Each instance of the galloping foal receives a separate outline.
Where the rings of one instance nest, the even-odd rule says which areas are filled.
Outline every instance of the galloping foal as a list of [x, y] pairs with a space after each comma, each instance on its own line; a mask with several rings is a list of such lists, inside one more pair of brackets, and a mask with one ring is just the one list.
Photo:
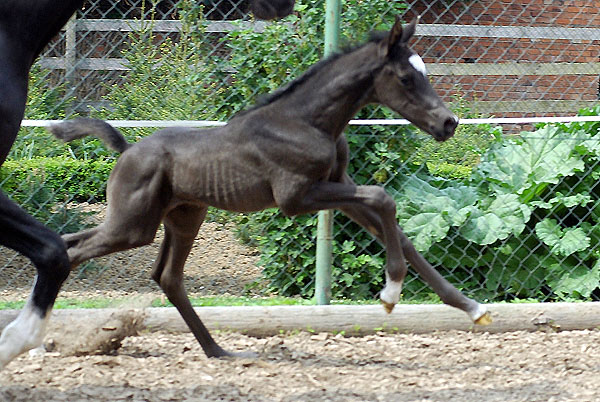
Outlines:
[[[24, 112], [27, 95], [28, 76], [31, 67], [41, 52], [76, 10], [82, 7], [85, 0], [0, 0], [0, 165], [4, 162], [16, 138]], [[0, 369], [21, 353], [41, 344], [52, 306], [62, 284], [70, 272], [70, 266], [64, 243], [60, 236], [37, 221], [0, 191], [0, 245], [13, 249], [31, 260], [37, 271], [33, 293], [19, 316], [4, 329], [0, 338]], [[295, 0], [251, 0], [250, 4], [252, 11], [257, 18], [266, 19], [280, 18], [289, 15], [293, 10]]]
[[397, 224], [395, 201], [380, 186], [357, 186], [346, 173], [349, 155], [343, 129], [360, 108], [370, 103], [382, 104], [397, 112], [438, 140], [443, 141], [452, 136], [458, 123], [457, 117], [447, 109], [430, 85], [422, 59], [407, 46], [415, 31], [416, 20], [404, 28], [398, 20], [391, 30], [348, 52], [336, 55], [316, 64], [300, 77], [273, 93], [260, 104], [235, 116], [226, 126], [211, 129], [170, 128], [159, 131], [135, 144], [129, 144], [121, 133], [103, 121], [91, 119], [77, 119], [57, 124], [50, 130], [59, 138], [68, 141], [88, 135], [96, 135], [121, 155], [107, 184], [108, 208], [106, 220], [95, 228], [63, 236], [72, 268], [91, 258], [152, 243], [160, 223], [164, 222], [165, 236], [151, 275], [175, 306], [209, 357], [236, 355], [222, 349], [213, 339], [191, 306], [183, 285], [184, 264], [209, 206], [232, 211], [249, 212], [277, 206], [287, 215], [297, 215], [325, 209], [338, 209], [376, 236], [386, 247], [386, 285], [380, 297], [389, 312], [398, 301], [407, 269], [405, 257], [446, 303], [463, 310], [477, 323], [486, 323], [489, 318], [485, 307], [463, 295], [437, 273], [416, 250]]

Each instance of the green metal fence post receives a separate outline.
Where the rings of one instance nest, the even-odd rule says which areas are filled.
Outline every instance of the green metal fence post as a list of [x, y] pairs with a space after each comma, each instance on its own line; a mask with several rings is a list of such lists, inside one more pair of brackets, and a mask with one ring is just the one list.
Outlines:
[[[332, 210], [319, 211], [317, 233], [316, 256], [316, 270], [315, 299], [316, 303], [322, 305], [330, 303], [331, 296], [332, 266], [333, 212]], [[326, 57], [337, 50], [339, 41], [341, 0], [327, 0], [325, 7], [325, 43], [324, 56]]]

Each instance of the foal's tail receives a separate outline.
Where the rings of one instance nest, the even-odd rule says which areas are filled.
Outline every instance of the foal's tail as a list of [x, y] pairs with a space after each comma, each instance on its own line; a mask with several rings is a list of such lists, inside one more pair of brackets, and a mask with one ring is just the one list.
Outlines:
[[67, 142], [87, 136], [93, 136], [97, 137], [107, 144], [108, 147], [120, 153], [129, 148], [132, 144], [128, 143], [122, 133], [103, 120], [87, 118], [77, 118], [50, 125], [48, 129], [55, 137], [65, 142]]

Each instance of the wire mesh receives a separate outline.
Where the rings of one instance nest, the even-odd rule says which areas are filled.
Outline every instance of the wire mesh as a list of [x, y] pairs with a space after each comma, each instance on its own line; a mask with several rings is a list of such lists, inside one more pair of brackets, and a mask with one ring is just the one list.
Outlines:
[[[350, 174], [359, 184], [381, 184], [398, 200], [398, 221], [421, 252], [447, 279], [471, 295], [484, 300], [535, 299], [539, 300], [598, 299], [600, 278], [598, 239], [598, 124], [592, 122], [548, 127], [515, 125], [501, 129], [491, 125], [461, 126], [453, 140], [440, 145], [413, 128], [394, 126], [350, 126], [346, 132], [351, 149]], [[164, 120], [225, 120], [297, 76], [323, 56], [323, 0], [297, 0], [295, 14], [279, 22], [256, 21], [249, 13], [248, 1], [133, 1], [89, 0], [48, 47], [32, 70], [26, 119], [62, 119], [84, 114], [107, 119]], [[600, 67], [600, 7], [594, 1], [552, 1], [540, 0], [430, 1], [344, 0], [342, 10], [342, 39], [348, 46], [365, 40], [371, 30], [388, 28], [398, 14], [407, 22], [420, 15], [420, 24], [412, 46], [425, 60], [433, 87], [460, 117], [571, 116], [583, 108], [597, 115]], [[94, 224], [103, 211], [105, 184], [116, 157], [93, 139], [69, 146], [58, 144], [41, 128], [23, 128], [9, 159], [0, 171], [2, 189], [39, 219], [63, 234]], [[208, 218], [234, 233], [261, 269], [241, 294], [275, 294], [309, 297], [314, 293], [315, 216], [287, 218], [273, 210], [245, 216], [212, 211]], [[382, 288], [385, 250], [359, 226], [337, 213], [335, 226], [333, 284], [335, 298], [370, 299]], [[158, 290], [147, 277], [155, 251], [151, 247], [91, 262], [80, 267], [66, 286], [67, 292]], [[34, 272], [29, 263], [9, 250], [3, 250], [0, 266], [0, 296], [19, 299], [26, 292]], [[436, 298], [413, 274], [405, 284], [404, 298], [421, 300]], [[224, 278], [190, 275], [187, 287], [197, 294], [217, 292], [205, 282], [220, 284]], [[368, 107], [357, 118], [399, 118], [384, 108]], [[131, 141], [149, 134], [150, 129], [124, 129]], [[220, 276], [237, 275], [235, 258], [230, 258]], [[525, 128], [530, 134], [514, 135]]]

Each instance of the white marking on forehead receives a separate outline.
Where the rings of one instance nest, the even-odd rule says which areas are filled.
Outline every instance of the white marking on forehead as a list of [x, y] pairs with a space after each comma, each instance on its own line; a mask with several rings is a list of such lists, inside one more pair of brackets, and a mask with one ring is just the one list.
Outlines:
[[414, 54], [410, 56], [408, 60], [411, 65], [418, 71], [422, 73], [425, 76], [427, 73], [425, 65], [421, 57], [417, 54]]

